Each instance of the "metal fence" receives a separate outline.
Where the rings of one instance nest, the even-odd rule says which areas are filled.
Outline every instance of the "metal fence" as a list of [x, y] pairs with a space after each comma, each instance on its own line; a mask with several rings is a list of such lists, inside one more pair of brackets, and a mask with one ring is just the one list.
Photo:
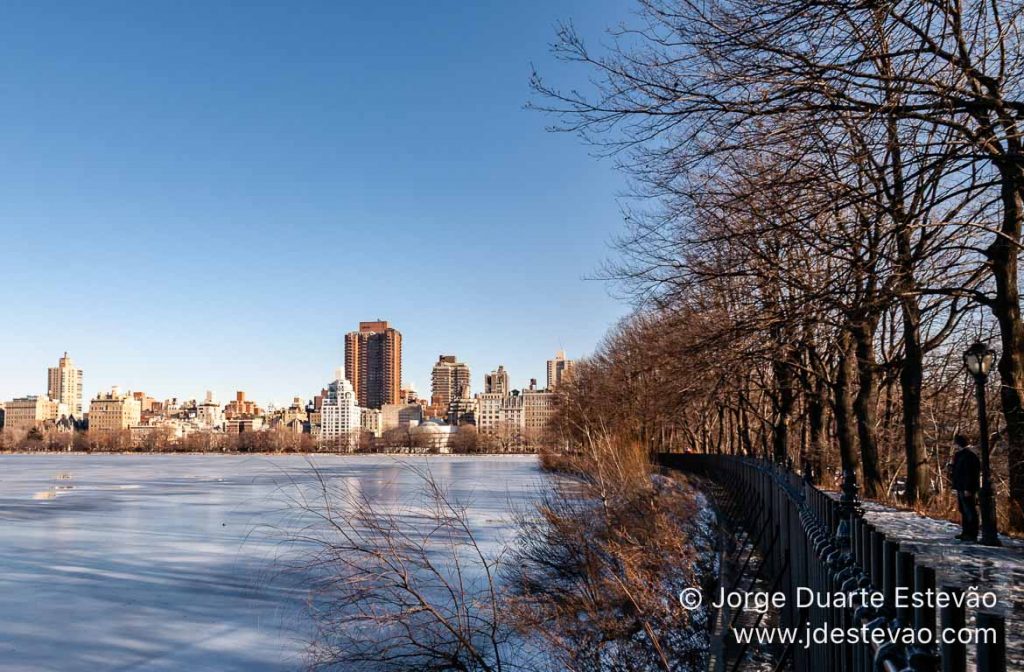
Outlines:
[[[722, 455], [664, 454], [659, 457], [662, 466], [707, 476], [725, 487], [727, 514], [743, 528], [744, 545], [751, 548], [740, 572], [747, 571], [756, 548], [760, 564], [773, 587], [791, 597], [778, 611], [779, 627], [820, 635], [822, 641], [788, 643], [779, 653], [776, 668], [818, 672], [923, 671], [940, 670], [948, 672], [968, 670], [968, 648], [974, 648], [973, 661], [978, 672], [999, 672], [1006, 669], [1005, 617], [990, 610], [972, 610], [976, 644], [959, 643], [969, 620], [962, 587], [936, 584], [936, 570], [924, 564], [864, 519], [854, 497], [855, 486], [847, 482], [845, 497], [837, 498], [820, 490], [788, 468], [757, 459]], [[734, 647], [733, 670], [739, 669], [747, 647]], [[814, 597], [816, 603], [799, 608], [795, 597], [800, 587], [805, 598]]]

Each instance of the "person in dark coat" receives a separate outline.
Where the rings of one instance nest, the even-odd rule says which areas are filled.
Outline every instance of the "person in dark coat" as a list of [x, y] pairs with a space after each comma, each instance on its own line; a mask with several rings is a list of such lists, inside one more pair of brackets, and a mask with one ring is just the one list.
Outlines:
[[976, 453], [970, 449], [967, 439], [962, 435], [957, 435], [954, 439], [956, 450], [953, 456], [950, 468], [952, 487], [956, 492], [959, 510], [961, 515], [962, 533], [955, 538], [965, 541], [976, 541], [979, 529], [979, 518], [977, 506], [977, 493], [979, 489], [980, 473], [980, 461]]

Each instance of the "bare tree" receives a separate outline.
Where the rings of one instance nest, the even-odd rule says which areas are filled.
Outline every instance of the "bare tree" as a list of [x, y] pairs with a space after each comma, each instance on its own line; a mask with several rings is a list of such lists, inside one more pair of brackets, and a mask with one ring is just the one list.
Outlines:
[[[627, 285], [642, 308], [685, 313], [724, 305], [734, 330], [731, 341], [748, 350], [756, 395], [772, 402], [768, 412], [745, 391], [742, 415], [722, 405], [699, 412], [701, 445], [728, 443], [723, 422], [747, 440], [750, 427], [772, 427], [754, 438], [778, 458], [793, 452], [791, 426], [803, 412], [823, 422], [819, 390], [831, 388], [832, 419], [843, 466], [860, 464], [867, 493], [877, 493], [896, 457], [888, 440], [893, 416], [901, 413], [901, 457], [911, 502], [932, 491], [924, 428], [928, 352], [957, 357], [945, 344], [967, 340], [964, 318], [981, 308], [988, 310], [1001, 338], [1000, 393], [1008, 438], [1010, 514], [1016, 528], [1024, 523], [1024, 332], [1021, 321], [1017, 265], [1024, 212], [1024, 161], [1020, 152], [1024, 47], [1019, 37], [1024, 9], [1012, 1], [900, 0], [888, 3], [796, 0], [640, 0], [636, 21], [612, 33], [611, 43], [594, 53], [569, 24], [559, 31], [556, 54], [592, 69], [594, 86], [585, 91], [559, 91], [535, 76], [539, 107], [560, 116], [558, 129], [572, 131], [616, 157], [637, 183], [636, 196], [658, 202], [656, 208], [628, 211], [631, 232], [622, 247], [629, 262], [610, 274]], [[799, 254], [816, 260], [800, 266]], [[792, 311], [797, 301], [812, 309]]]
[[421, 486], [406, 503], [388, 507], [317, 472], [316, 491], [296, 493], [293, 501], [308, 522], [292, 538], [304, 570], [313, 570], [319, 577], [309, 601], [317, 632], [309, 651], [310, 669], [370, 670], [383, 672], [460, 670], [464, 672], [493, 672], [528, 668], [529, 657], [520, 646], [513, 654], [508, 648], [514, 627], [503, 607], [498, 575], [505, 555], [504, 545], [486, 546], [470, 526], [466, 507], [460, 503], [425, 470], [415, 470]]

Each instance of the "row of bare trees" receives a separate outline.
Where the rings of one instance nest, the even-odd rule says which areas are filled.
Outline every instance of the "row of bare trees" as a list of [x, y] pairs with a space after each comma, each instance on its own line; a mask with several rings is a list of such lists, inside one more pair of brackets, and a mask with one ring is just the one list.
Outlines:
[[[614, 334], [576, 381], [577, 409], [605, 394], [625, 400], [612, 414], [652, 447], [665, 440], [798, 460], [818, 473], [830, 466], [859, 469], [866, 495], [881, 495], [891, 479], [902, 473], [910, 503], [932, 495], [951, 432], [972, 427], [960, 359], [966, 344], [991, 338], [999, 346], [998, 381], [1002, 460], [1012, 526], [1024, 529], [1024, 326], [1021, 322], [1018, 265], [1024, 213], [1024, 156], [1021, 152], [1024, 5], [1007, 0], [639, 0], [636, 16], [595, 53], [568, 24], [557, 35], [556, 54], [590, 69], [592, 88], [565, 92], [534, 76], [539, 107], [557, 115], [559, 130], [575, 131], [610, 155], [631, 175], [637, 198], [625, 206], [629, 230], [618, 242], [620, 254], [605, 271], [639, 305], [641, 314]], [[596, 390], [611, 380], [625, 390]], [[614, 364], [619, 375], [598, 375]]]

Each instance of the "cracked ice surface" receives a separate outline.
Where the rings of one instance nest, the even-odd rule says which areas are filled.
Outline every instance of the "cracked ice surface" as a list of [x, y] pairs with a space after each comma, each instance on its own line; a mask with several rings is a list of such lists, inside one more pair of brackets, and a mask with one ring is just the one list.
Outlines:
[[[298, 521], [284, 509], [284, 493], [313, 486], [314, 474], [303, 456], [43, 455], [0, 455], [0, 670], [117, 670], [147, 672], [171, 670], [284, 670], [299, 667], [309, 630], [303, 574], [274, 570], [281, 536], [259, 532]], [[527, 456], [462, 457], [314, 456], [314, 462], [328, 480], [341, 479], [365, 492], [374, 501], [398, 504], [420, 485], [412, 467], [428, 467], [434, 476], [470, 507], [471, 522], [486, 543], [497, 543], [508, 531], [509, 508], [535, 498], [543, 477], [534, 458]]]

